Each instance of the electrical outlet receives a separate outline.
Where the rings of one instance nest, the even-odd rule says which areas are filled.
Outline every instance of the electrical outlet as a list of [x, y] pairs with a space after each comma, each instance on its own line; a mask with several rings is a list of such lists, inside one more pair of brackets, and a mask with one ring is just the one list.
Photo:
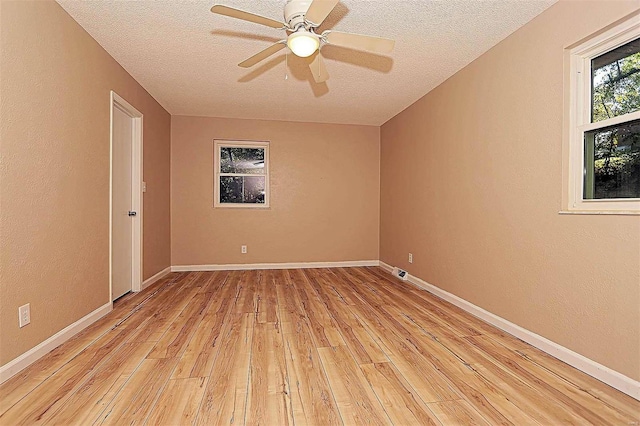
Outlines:
[[410, 253], [408, 255], [408, 261], [411, 265], [413, 262], [413, 255], [414, 254]]
[[20, 307], [19, 308], [19, 327], [23, 327], [29, 324], [30, 322], [30, 304], [27, 304]]
[[246, 254], [247, 252], [247, 247], [246, 245], [242, 245], [241, 248], [241, 252], [242, 254]]

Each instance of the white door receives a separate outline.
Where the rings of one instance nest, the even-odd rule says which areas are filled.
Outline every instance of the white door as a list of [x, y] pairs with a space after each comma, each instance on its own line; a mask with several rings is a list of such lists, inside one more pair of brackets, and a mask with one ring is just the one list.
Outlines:
[[136, 218], [133, 208], [132, 191], [132, 172], [133, 132], [133, 119], [115, 103], [113, 107], [112, 136], [112, 174], [112, 281], [112, 301], [132, 290], [133, 272], [133, 222]]

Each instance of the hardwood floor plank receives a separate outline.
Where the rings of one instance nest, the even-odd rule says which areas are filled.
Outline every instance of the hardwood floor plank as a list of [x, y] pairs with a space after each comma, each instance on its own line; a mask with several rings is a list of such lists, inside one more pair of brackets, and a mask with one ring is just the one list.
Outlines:
[[111, 425], [139, 425], [143, 424], [153, 408], [159, 394], [166, 384], [171, 373], [176, 364], [177, 359], [145, 359], [109, 405], [100, 415], [96, 424]]
[[143, 327], [138, 327], [131, 339], [137, 341], [149, 341], [158, 342], [167, 329], [191, 301], [194, 295], [198, 293], [198, 288], [186, 284], [174, 283], [148, 303], [133, 312], [139, 316], [148, 317], [148, 323]]
[[100, 414], [113, 399], [124, 383], [129, 378], [151, 349], [152, 344], [148, 342], [135, 342], [124, 344], [121, 348], [108, 363], [104, 364], [78, 389], [70, 396], [59, 410], [50, 416], [52, 424], [91, 424], [95, 422]]
[[507, 349], [484, 336], [476, 336], [467, 339], [479, 350], [487, 354], [506, 367], [531, 386], [548, 393], [549, 397], [561, 402], [565, 408], [570, 410], [577, 415], [594, 424], [604, 425], [623, 424], [633, 424], [636, 420], [631, 416], [600, 403], [597, 399], [585, 392], [532, 363], [528, 362], [523, 358], [519, 360], [511, 358]]
[[608, 406], [622, 413], [630, 413], [636, 422], [640, 425], [640, 402], [627, 395], [623, 394], [618, 391], [594, 378], [535, 348], [530, 347], [526, 350], [518, 350], [517, 353], [524, 358], [564, 380], [581, 390], [588, 393], [592, 396]]
[[423, 332], [423, 333], [431, 338], [455, 338], [461, 335], [467, 335], [466, 331], [458, 332], [438, 320], [434, 320], [428, 311], [424, 311], [406, 306], [402, 306], [398, 303], [391, 303], [387, 305], [381, 306], [381, 309], [391, 316], [398, 318], [403, 317], [417, 325]]
[[204, 316], [186, 347], [171, 378], [205, 377], [209, 376], [219, 347], [218, 340], [225, 322], [231, 313], [232, 304], [235, 288], [229, 285], [224, 288], [218, 293], [209, 297], [215, 298], [213, 302], [208, 306]]
[[371, 299], [370, 295], [361, 294], [363, 300], [358, 300], [356, 304], [359, 321], [365, 326], [369, 333], [376, 341], [396, 367], [405, 377], [411, 385], [415, 389], [422, 395], [425, 402], [430, 402], [460, 399], [460, 395], [454, 390], [452, 384], [438, 371], [417, 352], [416, 348], [407, 342], [403, 335], [407, 332], [398, 333], [397, 329], [391, 326], [384, 317], [381, 308], [377, 308], [366, 302]]
[[286, 359], [294, 418], [296, 424], [311, 425], [341, 425], [342, 421], [338, 411], [314, 343], [306, 316], [301, 318], [296, 322], [282, 322]]
[[[435, 306], [442, 310], [438, 317], [445, 317], [446, 324], [454, 324], [458, 327], [463, 325], [460, 329], [460, 336], [481, 335], [489, 335], [495, 338], [510, 341], [514, 344], [520, 344], [528, 346], [526, 343], [503, 331], [469, 314], [460, 308], [434, 295], [423, 289], [409, 283], [401, 282], [410, 296], [417, 296], [411, 299], [417, 300], [418, 306], [424, 306], [423, 302], [428, 306]], [[364, 271], [373, 274], [391, 285], [391, 287], [396, 287], [399, 281], [378, 267], [366, 267]], [[446, 317], [451, 318], [446, 321]]]
[[0, 424], [35, 424], [47, 418], [58, 409], [92, 374], [99, 366], [107, 362], [118, 350], [123, 344], [129, 334], [128, 329], [114, 330], [103, 336], [58, 370], [41, 385], [37, 387], [0, 416]]
[[260, 280], [258, 292], [256, 297], [257, 317], [257, 321], [260, 323], [273, 323], [277, 321], [277, 306], [276, 283], [275, 274], [273, 270], [262, 271], [262, 279]]
[[[457, 399], [462, 395], [488, 419], [494, 424], [531, 424], [535, 422], [532, 418], [510, 403], [508, 397], [502, 394], [493, 386], [477, 376], [449, 354], [440, 352], [440, 358], [432, 355], [433, 347], [428, 346], [431, 339], [416, 339], [415, 335], [422, 331], [413, 324], [404, 315], [398, 315], [396, 319], [388, 314], [380, 315], [382, 326], [391, 331], [391, 335], [396, 335], [396, 343], [391, 342], [385, 346], [405, 347], [409, 350], [402, 351], [404, 357], [391, 355], [391, 359], [401, 371], [410, 371], [412, 365], [406, 366], [406, 359], [408, 355], [413, 357], [413, 366], [419, 361], [424, 366], [418, 371], [438, 371], [442, 377], [433, 376], [422, 384], [413, 385], [427, 396], [427, 402]], [[435, 389], [424, 388], [434, 383], [433, 378], [440, 381], [441, 385]], [[455, 392], [446, 393], [447, 388], [456, 388]], [[383, 307], [371, 308], [384, 311]], [[415, 381], [415, 376], [408, 379]], [[438, 393], [444, 390], [445, 394]]]
[[438, 371], [442, 373], [456, 390], [461, 395], [486, 419], [495, 424], [533, 424], [537, 423], [532, 417], [523, 412], [511, 402], [509, 396], [502, 393], [494, 384], [487, 381], [479, 375], [467, 364], [429, 338], [416, 338], [416, 333], [419, 337], [420, 329], [412, 329], [410, 321], [403, 321], [403, 318], [391, 318], [387, 319], [414, 349]]
[[330, 283], [318, 271], [312, 270], [309, 282], [316, 293], [323, 303], [327, 311], [335, 323], [344, 341], [359, 364], [366, 364], [380, 362], [387, 362], [388, 358], [375, 341], [370, 336], [352, 312], [349, 305], [345, 303], [343, 299], [335, 293], [326, 290], [332, 289]]
[[543, 392], [530, 386], [518, 378], [509, 373], [507, 369], [496, 363], [491, 358], [482, 356], [479, 352], [473, 350], [465, 339], [457, 338], [437, 341], [444, 348], [453, 353], [465, 363], [469, 364], [476, 374], [480, 375], [485, 380], [495, 385], [505, 395], [509, 395], [510, 400], [522, 410], [528, 413], [541, 424], [578, 424], [583, 423], [584, 419], [574, 414], [560, 405], [556, 404], [555, 399]]
[[249, 393], [247, 401], [247, 424], [254, 425], [293, 425], [294, 423], [285, 357], [282, 332], [278, 323], [255, 323], [252, 345], [249, 387]]
[[197, 418], [197, 424], [203, 425], [244, 423], [250, 360], [252, 335], [254, 328], [254, 313], [232, 313], [220, 339], [220, 346], [211, 371]]
[[390, 420], [361, 371], [356, 365], [347, 348], [343, 346], [327, 347], [317, 348], [323, 366], [328, 378], [329, 384], [342, 418], [346, 425], [358, 425], [362, 424], [379, 425], [390, 424]]
[[83, 351], [94, 342], [95, 338], [74, 338], [62, 345], [57, 347], [50, 353], [16, 375], [0, 386], [0, 417], [19, 401], [48, 379], [48, 378]]
[[229, 271], [215, 271], [203, 274], [204, 280], [199, 287], [198, 293], [215, 293], [224, 287], [224, 285], [229, 275]]
[[[389, 299], [400, 302], [400, 307], [404, 309], [413, 308], [418, 312], [428, 310], [430, 319], [443, 329], [452, 329], [459, 335], [467, 336], [474, 335], [480, 335], [481, 331], [469, 322], [462, 320], [455, 315], [453, 311], [449, 309], [445, 309], [443, 303], [434, 303], [433, 299], [426, 296], [427, 292], [420, 290], [408, 283], [396, 280], [395, 283], [389, 274], [383, 281], [386, 285], [379, 285], [379, 291], [385, 296], [385, 300]], [[371, 280], [380, 279], [380, 275], [374, 273], [369, 269], [358, 269], [356, 273]], [[406, 297], [407, 293], [418, 296], [417, 298]]]
[[166, 291], [166, 286], [171, 285], [182, 274], [171, 274], [154, 285], [137, 294], [132, 293], [126, 296], [127, 300], [119, 300], [114, 306], [114, 310], [99, 321], [88, 327], [62, 346], [55, 349], [49, 354], [4, 384], [0, 388], [0, 416], [7, 410], [68, 362], [91, 345], [100, 344], [99, 339], [105, 337], [117, 327], [130, 326], [140, 326], [146, 323], [150, 330], [154, 327], [142, 315], [135, 323], [127, 322], [127, 318], [134, 313], [144, 313], [143, 307], [150, 309], [158, 309], [172, 296], [170, 292]]
[[201, 321], [208, 306], [213, 300], [210, 293], [196, 293], [181, 313], [171, 324], [154, 347], [148, 356], [149, 359], [158, 358], [172, 358], [181, 356], [182, 352]]
[[304, 311], [295, 295], [295, 289], [293, 285], [285, 284], [289, 278], [289, 271], [277, 271], [281, 273], [277, 275], [282, 278], [281, 284], [277, 284], [275, 287], [276, 293], [277, 315], [280, 322], [296, 322], [305, 316]]
[[261, 271], [239, 271], [234, 274], [239, 277], [237, 285], [236, 305], [235, 312], [238, 313], [251, 313], [255, 314], [257, 312], [256, 301], [256, 290], [258, 287], [258, 281], [261, 277]]
[[361, 365], [360, 367], [367, 381], [375, 393], [378, 399], [383, 405], [385, 411], [394, 424], [401, 425], [442, 425], [421, 400], [417, 394], [410, 386], [402, 376], [391, 363], [386, 362], [384, 363], [369, 364]]
[[296, 270], [292, 277], [294, 277], [293, 284], [302, 309], [309, 320], [310, 328], [317, 347], [325, 347], [342, 345], [345, 343], [340, 332], [331, 316], [322, 302], [309, 283], [304, 270]]
[[467, 402], [463, 400], [459, 400], [457, 401], [451, 401], [437, 402], [428, 404], [429, 408], [443, 425], [476, 425], [489, 426], [490, 424]]
[[343, 292], [341, 288], [343, 284], [340, 280], [336, 280], [336, 276], [334, 272], [336, 268], [321, 268], [316, 270], [324, 279], [324, 281], [328, 286], [325, 291], [335, 294], [339, 298], [341, 302], [347, 305], [352, 306], [355, 304], [352, 298], [347, 292]]
[[147, 420], [147, 424], [152, 425], [188, 425], [193, 423], [200, 405], [208, 379], [204, 377], [195, 377], [197, 378], [175, 379], [170, 379], [161, 393]]
[[[353, 274], [350, 268], [336, 268], [332, 271], [337, 278], [337, 282], [341, 290], [341, 294], [345, 294], [351, 299], [354, 304], [365, 300], [372, 305], [377, 306], [386, 304], [389, 301], [384, 299], [376, 285], [372, 284], [370, 280], [366, 279], [360, 275]], [[357, 292], [353, 290], [357, 288]]]

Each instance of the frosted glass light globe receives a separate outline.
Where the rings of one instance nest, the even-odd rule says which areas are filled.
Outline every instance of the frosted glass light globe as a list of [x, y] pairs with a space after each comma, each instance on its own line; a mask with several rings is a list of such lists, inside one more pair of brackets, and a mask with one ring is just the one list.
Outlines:
[[319, 38], [317, 35], [305, 30], [301, 30], [289, 35], [287, 42], [288, 46], [294, 54], [300, 57], [310, 57], [319, 47], [320, 43]]

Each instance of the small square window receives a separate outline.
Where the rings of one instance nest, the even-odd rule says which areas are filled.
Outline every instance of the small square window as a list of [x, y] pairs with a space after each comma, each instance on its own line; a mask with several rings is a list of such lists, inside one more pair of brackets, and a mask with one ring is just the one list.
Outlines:
[[254, 142], [214, 141], [214, 163], [215, 171], [214, 194], [214, 207], [268, 207], [268, 142]]

